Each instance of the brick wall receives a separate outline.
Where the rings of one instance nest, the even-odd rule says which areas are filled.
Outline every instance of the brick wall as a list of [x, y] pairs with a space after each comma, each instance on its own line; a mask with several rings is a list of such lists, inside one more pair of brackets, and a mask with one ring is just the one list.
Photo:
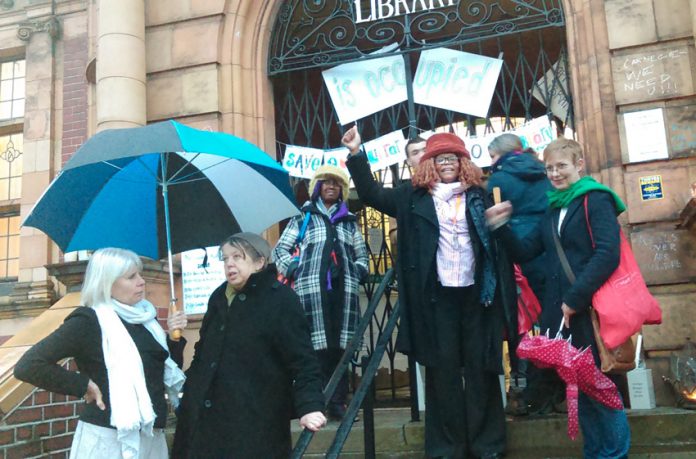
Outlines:
[[78, 37], [65, 40], [64, 45], [63, 103], [62, 161], [63, 165], [87, 138], [88, 109], [87, 98], [88, 83], [86, 79], [85, 74], [87, 63], [87, 37]]
[[[0, 459], [23, 459], [34, 458], [67, 459], [83, 401], [81, 399], [52, 393], [37, 388], [32, 393], [0, 422]], [[63, 364], [68, 369], [75, 370], [73, 360]]]

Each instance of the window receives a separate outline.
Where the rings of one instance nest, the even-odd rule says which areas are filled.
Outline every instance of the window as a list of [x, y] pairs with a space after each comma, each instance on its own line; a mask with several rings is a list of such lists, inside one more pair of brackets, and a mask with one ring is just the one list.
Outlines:
[[15, 60], [0, 63], [0, 121], [23, 118], [25, 105], [25, 60]]
[[7, 278], [17, 278], [19, 269], [19, 237], [20, 217], [18, 214], [0, 215], [0, 279]]
[[22, 155], [23, 147], [23, 135], [20, 133], [0, 136], [0, 201], [16, 199], [21, 198]]

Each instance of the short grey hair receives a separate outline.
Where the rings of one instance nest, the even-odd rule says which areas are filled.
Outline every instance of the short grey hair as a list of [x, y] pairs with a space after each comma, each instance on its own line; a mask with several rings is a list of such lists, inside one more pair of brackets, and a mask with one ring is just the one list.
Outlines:
[[107, 303], [111, 298], [111, 293], [112, 287], [116, 280], [133, 268], [137, 268], [140, 272], [142, 269], [142, 262], [137, 254], [130, 250], [117, 248], [104, 248], [96, 251], [92, 254], [88, 263], [82, 290], [82, 303], [86, 306], [92, 306], [98, 304]]
[[492, 140], [488, 146], [488, 149], [493, 151], [500, 155], [515, 151], [523, 151], [523, 146], [521, 140], [517, 135], [509, 133], [505, 133], [498, 136]]

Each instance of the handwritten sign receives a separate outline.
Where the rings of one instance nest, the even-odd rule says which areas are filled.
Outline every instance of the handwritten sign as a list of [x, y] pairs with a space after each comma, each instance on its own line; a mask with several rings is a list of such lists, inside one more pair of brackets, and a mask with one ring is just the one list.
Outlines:
[[502, 60], [454, 50], [446, 48], [435, 48], [421, 53], [413, 84], [414, 101], [417, 103], [481, 117], [486, 117], [502, 66]]
[[[318, 168], [323, 164], [328, 164], [339, 167], [349, 174], [345, 164], [349, 151], [343, 147], [335, 149], [327, 150], [287, 145], [282, 165], [288, 171], [290, 176], [302, 178], [311, 179]], [[401, 130], [398, 130], [364, 143], [363, 148], [367, 155], [371, 170], [375, 171], [384, 169], [390, 165], [402, 163], [406, 159], [404, 147], [407, 142]]]
[[661, 199], [664, 197], [663, 192], [662, 183], [662, 179], [661, 175], [651, 175], [653, 176], [640, 177], [639, 180], [641, 191], [641, 199], [645, 201]]
[[614, 85], [618, 105], [663, 99], [669, 97], [694, 94], [693, 79], [691, 71], [692, 63], [689, 48], [685, 46], [667, 46], [661, 45], [650, 50], [613, 57], [612, 61]]
[[[546, 115], [535, 119], [518, 128], [504, 132], [514, 134], [520, 137], [524, 148], [533, 148], [540, 157], [543, 157], [543, 151], [550, 142], [557, 138], [557, 134], [555, 128], [550, 123]], [[488, 152], [488, 146], [500, 133], [495, 133], [490, 135], [475, 137], [462, 137], [471, 155], [473, 162], [480, 167], [488, 167], [492, 165], [490, 154]], [[430, 136], [426, 134], [422, 137]]]
[[567, 77], [565, 66], [557, 61], [534, 86], [532, 90], [532, 95], [543, 104], [548, 107], [552, 114], [564, 122], [568, 122], [568, 126], [572, 128], [572, 119], [568, 117], [570, 94], [568, 86]]
[[637, 162], [668, 158], [668, 150], [663, 113], [661, 108], [654, 109], [632, 112], [623, 114], [629, 160], [629, 162]]
[[323, 71], [322, 75], [340, 123], [344, 125], [401, 102], [407, 100], [406, 78], [403, 56], [399, 55], [385, 57], [345, 64]]
[[633, 231], [630, 236], [632, 246], [636, 260], [648, 285], [681, 282], [691, 280], [696, 276], [696, 255], [690, 234], [687, 230], [677, 230], [671, 229], [665, 230], [651, 229], [643, 231]]
[[[181, 255], [183, 298], [184, 310], [186, 314], [204, 314], [207, 310], [208, 300], [211, 294], [225, 279], [223, 263], [218, 258], [218, 247], [210, 247], [204, 250], [200, 249], [182, 252]], [[207, 257], [208, 266], [203, 266], [203, 261], [207, 252]]]

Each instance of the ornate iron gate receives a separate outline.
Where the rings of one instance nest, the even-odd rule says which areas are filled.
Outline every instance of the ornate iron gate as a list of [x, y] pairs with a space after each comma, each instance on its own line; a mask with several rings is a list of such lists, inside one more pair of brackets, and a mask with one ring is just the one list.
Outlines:
[[[397, 43], [400, 47], [394, 52], [404, 54], [407, 78], [417, 66], [421, 50], [444, 47], [491, 57], [501, 57], [504, 62], [487, 118], [481, 118], [406, 101], [357, 121], [363, 139], [370, 140], [399, 129], [405, 129], [410, 138], [419, 132], [443, 127], [470, 135], [482, 135], [509, 130], [533, 118], [546, 115], [555, 122], [559, 131], [573, 126], [573, 107], [566, 81], [568, 70], [564, 21], [560, 0], [448, 0], [371, 1], [367, 0], [287, 0], [280, 8], [273, 31], [268, 67], [273, 84], [276, 115], [277, 156], [282, 159], [286, 144], [326, 149], [339, 147], [343, 129], [339, 124], [321, 74], [323, 69], [342, 63], [370, 58], [369, 53], [388, 44]], [[389, 218], [373, 210], [361, 208], [354, 202], [371, 255], [373, 276], [365, 288], [369, 299], [380, 277], [393, 263], [387, 235]], [[384, 3], [436, 8], [374, 21], [356, 22], [356, 18], [365, 18], [368, 11], [377, 14], [371, 6]], [[409, 173], [406, 164], [376, 173], [377, 178], [386, 184], [397, 182]], [[568, 108], [565, 119], [556, 118], [551, 111], [552, 101], [560, 101]], [[375, 318], [374, 327], [381, 330], [392, 307], [388, 299], [383, 314]], [[296, 181], [296, 190], [300, 204], [307, 197], [300, 181]], [[394, 348], [390, 345], [387, 350], [393, 377]], [[392, 398], [396, 398], [396, 391], [392, 386]]]

